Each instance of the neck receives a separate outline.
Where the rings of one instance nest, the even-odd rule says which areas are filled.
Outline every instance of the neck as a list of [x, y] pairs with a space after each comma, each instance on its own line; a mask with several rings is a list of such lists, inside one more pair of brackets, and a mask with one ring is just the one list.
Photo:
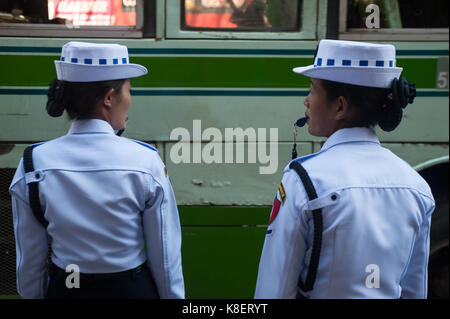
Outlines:
[[105, 106], [99, 105], [98, 104], [95, 108], [95, 110], [92, 115], [91, 118], [94, 119], [98, 119], [103, 120], [107, 122], [112, 126], [112, 123], [110, 115], [107, 110]]

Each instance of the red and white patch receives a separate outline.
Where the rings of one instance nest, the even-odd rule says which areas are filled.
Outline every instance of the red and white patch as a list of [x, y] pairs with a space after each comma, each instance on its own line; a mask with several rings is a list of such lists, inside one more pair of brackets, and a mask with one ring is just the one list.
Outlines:
[[271, 224], [276, 217], [279, 211], [281, 204], [281, 202], [275, 196], [275, 198], [272, 209], [270, 216], [269, 225]]

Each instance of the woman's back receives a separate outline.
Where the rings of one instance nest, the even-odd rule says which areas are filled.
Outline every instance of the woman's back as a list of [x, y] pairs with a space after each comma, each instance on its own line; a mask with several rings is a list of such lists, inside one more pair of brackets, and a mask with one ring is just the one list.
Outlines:
[[[181, 260], [181, 229], [175, 196], [164, 166], [155, 149], [149, 145], [117, 136], [113, 130], [124, 131], [132, 101], [130, 79], [148, 74], [147, 68], [141, 65], [130, 63], [127, 47], [117, 44], [98, 44], [70, 41], [63, 46], [60, 60], [55, 61], [57, 78], [52, 81], [48, 90], [47, 113], [53, 117], [60, 117], [65, 111], [73, 122], [68, 135], [27, 148], [10, 187], [12, 199], [17, 261], [17, 291], [24, 298], [184, 298], [184, 287]], [[76, 290], [67, 285], [68, 276], [67, 269], [76, 269], [80, 282]], [[52, 240], [50, 273], [48, 277], [46, 264], [49, 236]]]
[[[316, 155], [300, 161], [307, 171], [316, 189], [319, 199], [335, 196], [323, 209], [323, 242], [315, 287], [310, 297], [323, 298], [396, 298], [401, 296], [403, 289], [409, 289], [410, 276], [420, 276], [425, 269], [419, 264], [415, 274], [406, 274], [406, 269], [416, 262], [411, 259], [412, 249], [423, 249], [424, 254], [428, 252], [428, 247], [415, 247], [416, 240], [423, 241], [429, 229], [421, 229], [422, 225], [427, 224], [434, 206], [434, 202], [429, 186], [408, 164], [380, 145], [374, 132], [368, 128], [353, 128], [339, 130], [328, 139], [321, 151]], [[299, 211], [309, 228], [308, 238], [312, 240], [314, 227], [310, 212], [304, 211], [308, 207], [300, 207]], [[379, 282], [365, 282], [374, 270], [378, 272]], [[426, 283], [420, 287], [414, 287], [414, 294], [426, 295]], [[298, 185], [299, 193], [303, 192], [302, 185]], [[305, 255], [310, 256], [311, 246]], [[306, 277], [306, 268], [302, 274]]]
[[116, 272], [142, 264], [146, 258], [144, 247], [141, 216], [152, 197], [152, 189], [150, 185], [161, 179], [160, 172], [164, 172], [164, 166], [158, 155], [156, 150], [125, 138], [115, 136], [113, 130], [106, 122], [98, 120], [76, 121], [67, 135], [45, 143], [35, 148], [33, 155], [35, 170], [41, 173], [40, 190], [41, 203], [45, 211], [45, 218], [49, 221], [48, 232], [52, 238], [53, 262], [62, 269], [68, 264], [77, 264], [81, 272], [92, 273]]

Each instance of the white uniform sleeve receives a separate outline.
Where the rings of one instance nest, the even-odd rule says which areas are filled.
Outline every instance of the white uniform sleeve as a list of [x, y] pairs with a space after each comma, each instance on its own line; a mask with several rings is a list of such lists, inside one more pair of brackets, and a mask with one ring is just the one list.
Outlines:
[[278, 190], [276, 201], [285, 202], [281, 204], [277, 215], [268, 228], [260, 261], [255, 294], [255, 299], [282, 298], [296, 298], [297, 287], [301, 269], [307, 247], [307, 239], [308, 227], [304, 219], [301, 208], [306, 202], [307, 196], [299, 178], [293, 170], [285, 172], [282, 181], [285, 192], [285, 196], [284, 200]]
[[47, 285], [47, 261], [48, 245], [46, 229], [37, 221], [28, 202], [27, 189], [24, 178], [22, 177], [24, 173], [22, 164], [20, 164], [16, 172], [10, 191], [12, 198], [12, 206], [16, 248], [16, 273], [17, 291], [22, 298], [44, 298], [46, 293]]
[[164, 299], [180, 298], [184, 298], [185, 294], [184, 282], [182, 270], [181, 245], [181, 229], [176, 201], [169, 178], [162, 173], [158, 176], [154, 176], [150, 182], [150, 199], [143, 214], [143, 224], [147, 250], [148, 259], [151, 271], [156, 283], [160, 297]]
[[435, 206], [433, 202], [422, 222], [418, 233], [415, 239], [411, 257], [407, 268], [405, 274], [400, 283], [402, 288], [401, 298], [407, 299], [426, 299], [427, 295], [428, 283], [427, 284], [428, 275], [427, 271], [428, 267], [429, 250], [430, 240], [430, 234], [431, 216]]

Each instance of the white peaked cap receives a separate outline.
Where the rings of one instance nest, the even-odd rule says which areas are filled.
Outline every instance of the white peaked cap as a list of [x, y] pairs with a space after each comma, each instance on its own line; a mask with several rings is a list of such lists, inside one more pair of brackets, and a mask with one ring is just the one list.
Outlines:
[[398, 79], [403, 69], [396, 66], [396, 57], [395, 46], [388, 44], [377, 44], [361, 42], [337, 40], [320, 40], [313, 65], [302, 67], [297, 67], [292, 70], [296, 73], [301, 74], [309, 77], [362, 86], [384, 88], [390, 88], [394, 79]]
[[65, 44], [62, 49], [61, 59], [55, 63], [57, 74], [57, 79], [72, 82], [91, 82], [113, 80], [133, 78], [148, 74], [147, 68], [141, 65], [129, 63], [128, 50], [126, 46], [115, 44], [101, 44], [71, 41]]

